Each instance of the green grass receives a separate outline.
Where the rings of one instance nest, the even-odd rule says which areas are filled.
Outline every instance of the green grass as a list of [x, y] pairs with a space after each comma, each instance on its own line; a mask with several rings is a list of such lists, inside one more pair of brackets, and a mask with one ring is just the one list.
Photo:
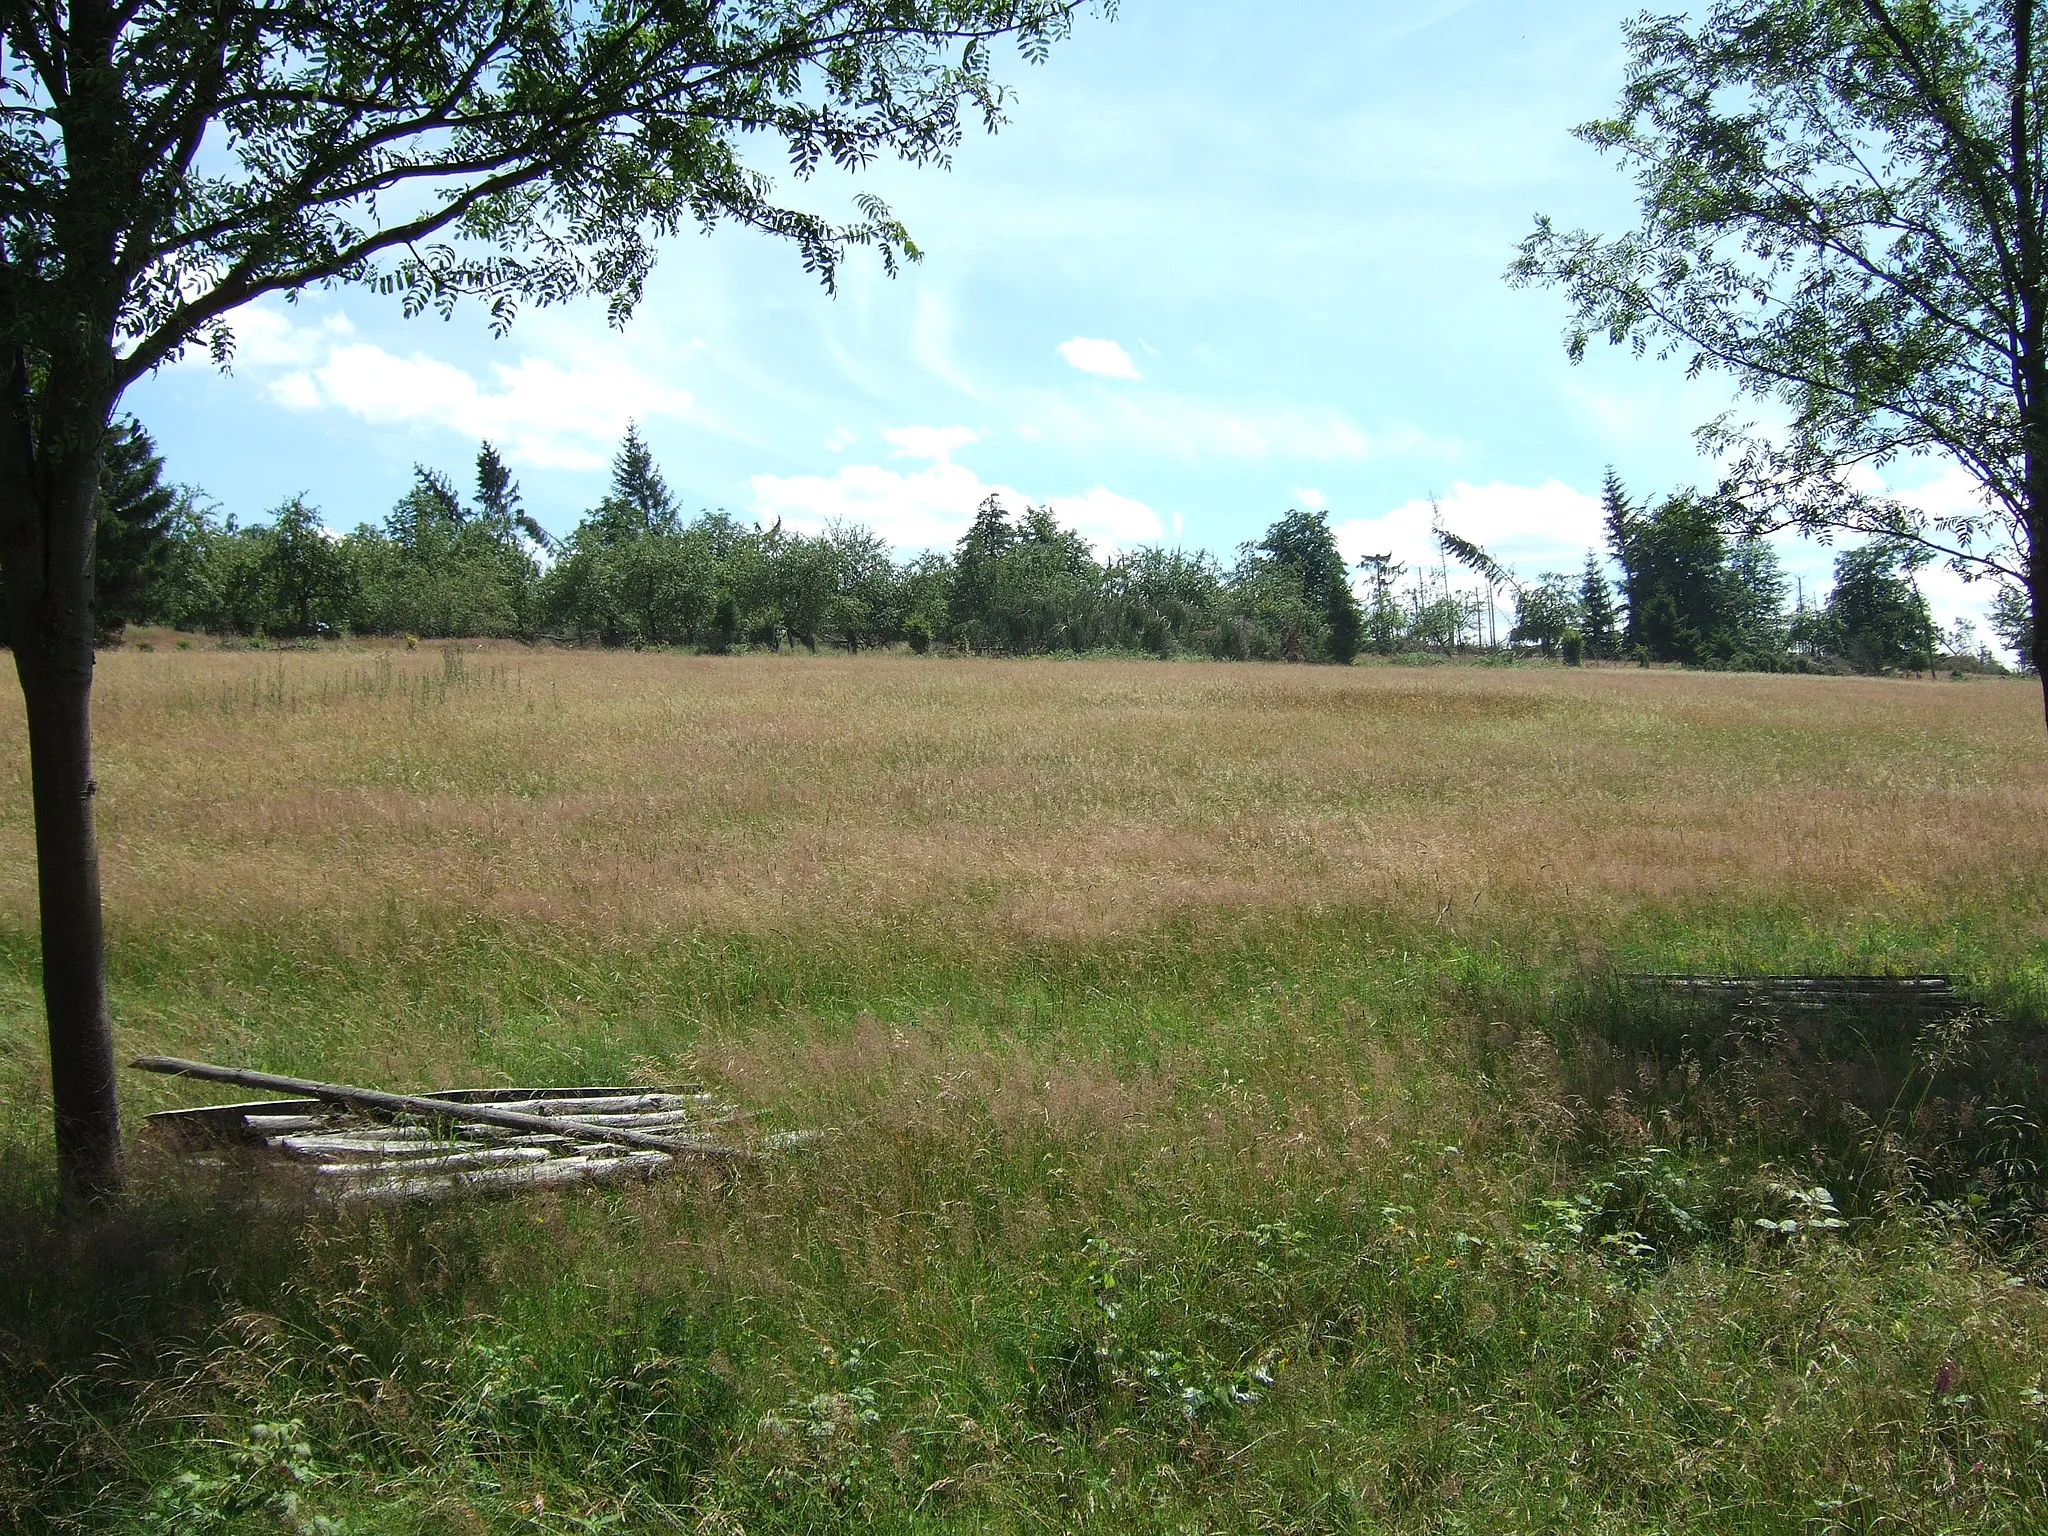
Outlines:
[[[1981, 1029], [1930, 1076], [1911, 1037], [1766, 1041], [1733, 1052], [1715, 1021], [1653, 1016], [1575, 960], [1344, 913], [1111, 942], [948, 952], [893, 931], [608, 948], [471, 925], [389, 925], [345, 953], [304, 938], [231, 931], [117, 945], [122, 1018], [158, 1044], [342, 1076], [407, 1077], [406, 1063], [469, 1059], [482, 1081], [711, 1076], [784, 1123], [832, 1128], [826, 1145], [720, 1181], [365, 1216], [260, 1218], [144, 1151], [134, 1206], [84, 1229], [55, 1221], [29, 1117], [9, 1124], [8, 1250], [0, 1290], [0, 1509], [29, 1530], [1184, 1530], [2034, 1530], [2048, 1514], [2048, 1344], [2024, 1191], [1971, 1205], [1973, 1169], [1929, 1163], [1957, 1141], [1954, 1102], [2041, 1102], [2037, 1013]], [[1975, 966], [2022, 1011], [2036, 996], [1948, 930], [1792, 936], [1784, 923], [1674, 915], [1642, 922], [1625, 960]], [[31, 1098], [29, 945], [10, 937], [8, 1101]], [[1754, 1223], [1807, 1216], [1789, 1190], [1832, 1189], [1850, 1225], [1765, 1233]], [[1831, 1065], [1848, 1072], [1874, 1131], [1798, 1088]], [[135, 1082], [137, 1108], [192, 1098], [186, 1087]]]

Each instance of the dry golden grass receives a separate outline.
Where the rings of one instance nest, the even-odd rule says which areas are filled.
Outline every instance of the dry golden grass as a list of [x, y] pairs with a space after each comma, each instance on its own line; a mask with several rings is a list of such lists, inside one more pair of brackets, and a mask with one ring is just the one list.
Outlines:
[[[1594, 919], [1646, 902], [1759, 901], [1924, 917], [1962, 888], [1987, 895], [2034, 879], [2048, 853], [2048, 755], [2033, 684], [1722, 676], [1622, 669], [1310, 668], [1093, 662], [972, 662], [892, 657], [727, 659], [470, 647], [278, 653], [125, 649], [102, 657], [96, 712], [107, 901], [119, 925], [351, 920], [392, 906], [465, 911], [595, 933], [788, 930], [914, 913], [964, 935], [1105, 933], [1176, 917], [1363, 904], [1432, 915], [1576, 910]], [[21, 716], [0, 710], [0, 914], [29, 923], [34, 887]]]
[[[1736, 677], [1655, 672], [635, 655], [487, 647], [232, 653], [164, 638], [103, 658], [97, 721], [120, 1045], [398, 1087], [691, 1078], [826, 1140], [817, 1150], [645, 1189], [253, 1225], [188, 1163], [137, 1135], [136, 1229], [103, 1249], [37, 1224], [50, 1177], [20, 714], [0, 711], [0, 1103], [0, 1226], [0, 1519], [31, 1530], [215, 1528], [214, 1509], [276, 1488], [365, 1533], [537, 1528], [538, 1512], [636, 1530], [1029, 1529], [1504, 1530], [2048, 1529], [2040, 1177], [2040, 1047], [2048, 749], [2031, 684]], [[1950, 969], [2017, 1011], [1958, 1033], [1938, 1079], [1922, 1037], [1874, 1025], [1692, 1036], [1599, 973], [1602, 946], [1621, 965], [1897, 963]], [[227, 1096], [201, 1084], [128, 1074], [129, 1112]], [[1853, 1224], [1782, 1235], [1819, 1183]]]

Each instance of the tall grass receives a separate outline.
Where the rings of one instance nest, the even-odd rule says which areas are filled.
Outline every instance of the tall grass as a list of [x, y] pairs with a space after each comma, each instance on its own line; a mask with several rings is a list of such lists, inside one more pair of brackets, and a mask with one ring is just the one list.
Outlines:
[[[2040, 1292], [2043, 773], [2032, 701], [2021, 686], [1549, 672], [680, 658], [520, 652], [110, 654], [99, 693], [117, 1011], [124, 1045], [401, 1085], [697, 1078], [824, 1143], [731, 1176], [436, 1210], [321, 1216], [138, 1144], [137, 1195], [97, 1225], [51, 1212], [21, 786], [0, 837], [0, 1518], [33, 1530], [2038, 1530], [2048, 1519], [2048, 1317]], [[1687, 967], [1951, 970], [1985, 1009], [1946, 1033], [1883, 1018], [1782, 1023], [1674, 1012], [1626, 988], [1616, 972]], [[190, 1085], [138, 1079], [132, 1111], [203, 1099]]]

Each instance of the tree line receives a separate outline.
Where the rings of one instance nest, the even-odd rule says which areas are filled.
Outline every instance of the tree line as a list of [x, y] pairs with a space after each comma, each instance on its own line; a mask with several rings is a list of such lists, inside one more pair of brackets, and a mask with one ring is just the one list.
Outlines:
[[[1516, 622], [1509, 638], [1574, 662], [1586, 656], [1750, 671], [1843, 670], [1872, 673], [1925, 670], [1939, 661], [1999, 669], [1991, 649], [1967, 619], [1940, 633], [1914, 575], [1930, 558], [1924, 548], [1900, 539], [1875, 539], [1837, 554], [1831, 589], [1813, 602], [1784, 575], [1773, 546], [1757, 532], [1730, 534], [1744, 520], [1711, 497], [1685, 490], [1656, 501], [1635, 501], [1610, 470], [1602, 493], [1608, 560], [1589, 550], [1580, 573], [1550, 573], [1516, 590]], [[2032, 654], [2031, 617], [2024, 593], [2008, 584], [2000, 588], [1990, 614], [1995, 639], [2024, 659]], [[1449, 556], [1493, 581], [1513, 578], [1465, 541], [1439, 535]]]
[[[1378, 554], [1347, 567], [1324, 512], [1289, 511], [1226, 564], [1206, 552], [1149, 547], [1102, 558], [1047, 508], [984, 502], [954, 548], [899, 560], [873, 529], [842, 523], [812, 535], [742, 522], [721, 511], [685, 518], [644, 440], [630, 427], [614, 459], [608, 491], [565, 539], [555, 539], [525, 510], [518, 485], [492, 444], [481, 445], [467, 496], [446, 473], [423, 467], [383, 521], [337, 537], [303, 496], [286, 501], [264, 522], [243, 524], [168, 486], [147, 432], [127, 420], [114, 433], [102, 482], [96, 619], [103, 636], [140, 622], [224, 635], [300, 638], [337, 634], [541, 638], [614, 646], [862, 650], [894, 645], [1016, 655], [1099, 651], [1348, 664], [1359, 655], [1534, 651], [1568, 661], [1629, 659], [1743, 670], [1927, 668], [1939, 654], [1974, 656], [1973, 635], [1936, 635], [1907, 546], [1879, 542], [1842, 552], [1825, 600], [1794, 599], [1771, 546], [1759, 536], [1730, 537], [1726, 512], [1692, 491], [1638, 504], [1611, 473], [1605, 489], [1607, 554], [1589, 551], [1582, 571], [1522, 581], [1478, 548], [1440, 529], [1445, 561], [1414, 570]], [[2001, 640], [2027, 654], [2025, 635], [2000, 633]], [[1453, 567], [1485, 585], [1454, 587]]]

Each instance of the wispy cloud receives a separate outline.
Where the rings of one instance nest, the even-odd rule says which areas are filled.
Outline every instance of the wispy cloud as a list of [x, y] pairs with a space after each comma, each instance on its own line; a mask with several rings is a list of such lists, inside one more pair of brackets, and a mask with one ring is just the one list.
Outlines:
[[955, 452], [978, 441], [980, 436], [972, 429], [963, 426], [935, 427], [913, 425], [885, 430], [882, 436], [896, 451], [896, 456], [942, 462], [949, 461]]
[[1320, 462], [1359, 461], [1408, 456], [1444, 457], [1456, 446], [1403, 422], [1370, 431], [1334, 408], [1283, 403], [1232, 403], [1179, 394], [1098, 389], [1073, 395], [1034, 391], [1021, 398], [1023, 424], [1046, 440], [1071, 449], [1114, 448], [1154, 454], [1192, 464], [1221, 459], [1256, 462], [1284, 459]]

